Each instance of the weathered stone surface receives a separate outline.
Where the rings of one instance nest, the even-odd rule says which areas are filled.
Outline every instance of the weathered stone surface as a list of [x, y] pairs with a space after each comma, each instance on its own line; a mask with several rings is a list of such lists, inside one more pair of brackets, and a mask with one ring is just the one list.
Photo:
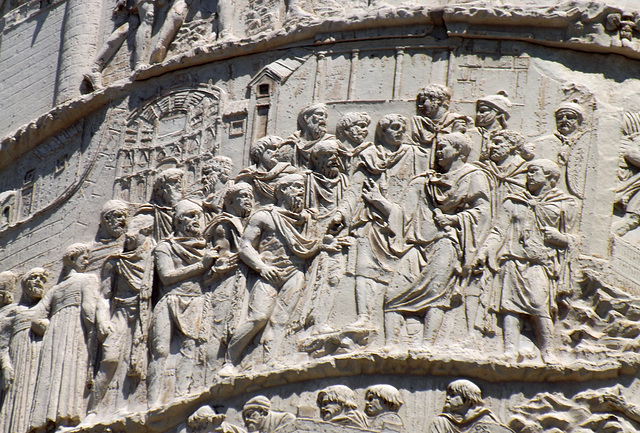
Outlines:
[[534, 432], [637, 431], [640, 427], [638, 393], [640, 365], [640, 138], [640, 10], [633, 1], [603, 2], [430, 2], [301, 0], [47, 1], [0, 1], [0, 132], [0, 420], [0, 433], [53, 432], [389, 432]]

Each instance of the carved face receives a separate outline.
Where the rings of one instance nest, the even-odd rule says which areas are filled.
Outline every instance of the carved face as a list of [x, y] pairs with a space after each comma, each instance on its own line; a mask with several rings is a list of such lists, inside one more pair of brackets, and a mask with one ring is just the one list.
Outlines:
[[29, 297], [33, 299], [40, 299], [44, 294], [45, 289], [45, 285], [48, 279], [45, 273], [41, 272], [34, 272], [25, 280], [24, 286], [25, 294]]
[[162, 195], [165, 202], [169, 205], [175, 205], [182, 197], [182, 181], [183, 177], [181, 173], [176, 173], [171, 175], [166, 178], [162, 186]]
[[232, 210], [235, 215], [240, 217], [244, 217], [248, 216], [251, 212], [253, 205], [253, 201], [254, 197], [251, 191], [247, 189], [242, 189], [234, 195], [230, 203]]
[[437, 141], [436, 152], [436, 161], [439, 166], [443, 168], [448, 168], [455, 160], [459, 154], [458, 150], [449, 140], [445, 139], [440, 139]]
[[580, 121], [580, 117], [575, 111], [563, 109], [556, 113], [556, 126], [559, 133], [566, 136], [572, 134], [578, 128]]
[[339, 176], [340, 172], [340, 164], [338, 155], [338, 151], [337, 147], [330, 149], [324, 149], [316, 153], [314, 153], [313, 158], [314, 165], [316, 166], [320, 173], [327, 177], [331, 178], [335, 178]]
[[549, 184], [549, 179], [545, 174], [543, 169], [539, 166], [534, 164], [530, 164], [527, 172], [526, 185], [528, 190], [532, 193]]
[[356, 144], [361, 144], [368, 135], [368, 126], [367, 122], [363, 121], [359, 121], [344, 129], [344, 133], [348, 139], [352, 142]]
[[385, 411], [385, 405], [383, 401], [377, 396], [371, 393], [367, 393], [365, 401], [365, 406], [364, 410], [366, 415], [372, 417], [379, 415]]
[[0, 306], [10, 305], [13, 301], [13, 295], [11, 291], [7, 287], [1, 286], [0, 287]]
[[243, 417], [245, 425], [250, 433], [251, 432], [258, 431], [262, 429], [266, 418], [269, 412], [265, 409], [254, 408], [256, 409], [248, 409], [243, 412]]
[[179, 213], [176, 214], [176, 231], [180, 236], [189, 237], [199, 237], [202, 235], [202, 231], [204, 227], [204, 218], [202, 210], [195, 204], [192, 206], [181, 208]]
[[398, 146], [402, 144], [404, 135], [406, 131], [406, 127], [404, 123], [398, 121], [394, 121], [384, 130], [384, 137], [387, 144], [394, 146]]
[[277, 154], [277, 146], [272, 146], [270, 147], [265, 147], [265, 148], [261, 155], [261, 163], [267, 170], [271, 170], [278, 163]]
[[89, 264], [89, 253], [86, 251], [84, 251], [78, 255], [73, 259], [72, 264], [73, 268], [78, 272], [84, 272], [87, 268]]
[[283, 189], [284, 196], [290, 210], [294, 212], [301, 212], [304, 207], [304, 199], [305, 187], [303, 181], [299, 180], [293, 182]]
[[423, 115], [429, 118], [433, 118], [437, 114], [438, 110], [442, 104], [438, 98], [433, 95], [426, 95], [425, 99], [420, 108]]
[[325, 396], [322, 400], [320, 404], [320, 409], [321, 417], [324, 421], [328, 421], [332, 419], [341, 413], [343, 408], [340, 404], [336, 402], [331, 400]]
[[479, 102], [477, 106], [475, 120], [475, 126], [480, 127], [486, 128], [492, 125], [496, 118], [498, 114], [494, 107], [482, 102]]
[[460, 414], [466, 413], [470, 405], [461, 394], [451, 390], [447, 390], [447, 392], [444, 407], [444, 412]]
[[115, 209], [107, 212], [103, 215], [103, 223], [105, 228], [109, 234], [113, 238], [118, 238], [124, 234], [127, 228], [127, 213], [125, 209]]
[[503, 161], [508, 157], [512, 150], [510, 142], [503, 137], [498, 135], [491, 138], [489, 145], [489, 156], [492, 161], [499, 163]]
[[233, 168], [226, 165], [220, 166], [218, 178], [220, 182], [224, 184], [228, 182], [230, 178], [232, 169]]
[[305, 118], [308, 132], [313, 140], [320, 138], [327, 131], [326, 124], [328, 115], [326, 109], [318, 108], [311, 114]]

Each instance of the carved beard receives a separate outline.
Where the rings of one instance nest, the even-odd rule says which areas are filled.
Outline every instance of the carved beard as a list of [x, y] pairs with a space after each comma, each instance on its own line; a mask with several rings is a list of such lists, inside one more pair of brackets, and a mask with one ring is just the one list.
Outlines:
[[298, 212], [302, 211], [304, 207], [304, 203], [303, 196], [290, 196], [289, 199], [290, 210], [294, 212]]
[[181, 232], [183, 236], [188, 237], [197, 238], [201, 236], [201, 229], [200, 225], [198, 221], [191, 221], [187, 222], [181, 222]]
[[333, 179], [339, 176], [340, 172], [339, 168], [337, 166], [333, 165], [328, 165], [326, 164], [322, 166], [321, 172], [325, 177]]
[[324, 125], [319, 123], [317, 124], [309, 124], [308, 127], [308, 131], [312, 139], [317, 139], [321, 137], [325, 132], [326, 134], [326, 125]]

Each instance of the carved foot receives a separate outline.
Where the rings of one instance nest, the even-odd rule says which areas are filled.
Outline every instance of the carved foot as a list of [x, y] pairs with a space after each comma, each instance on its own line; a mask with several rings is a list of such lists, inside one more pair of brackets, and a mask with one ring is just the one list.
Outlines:
[[225, 363], [222, 368], [217, 374], [221, 377], [231, 377], [237, 375], [238, 373], [236, 368], [233, 364], [229, 363]]

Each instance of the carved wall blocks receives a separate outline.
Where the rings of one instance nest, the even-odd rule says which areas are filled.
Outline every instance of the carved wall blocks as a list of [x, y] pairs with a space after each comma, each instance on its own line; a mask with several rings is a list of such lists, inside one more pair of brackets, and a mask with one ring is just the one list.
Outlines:
[[[136, 75], [120, 87], [108, 79], [122, 54], [99, 72], [105, 80], [86, 99], [101, 109], [56, 130], [13, 159], [0, 174], [0, 254], [0, 310], [1, 432], [53, 431], [108, 432], [440, 431], [538, 432], [635, 431], [640, 427], [638, 395], [640, 305], [639, 133], [638, 79], [626, 75], [638, 61], [602, 53], [604, 40], [595, 38], [589, 54], [567, 49], [593, 34], [628, 41], [636, 31], [627, 15], [609, 18], [603, 9], [590, 18], [565, 11], [564, 18], [541, 17], [543, 8], [473, 8], [452, 5], [441, 11], [446, 27], [419, 8], [381, 7], [352, 14], [362, 27], [350, 27], [349, 14], [294, 1], [277, 14], [242, 15], [249, 29], [238, 43], [214, 17], [222, 11], [191, 15], [174, 2], [174, 39], [148, 49], [158, 65], [138, 64]], [[533, 43], [517, 40], [524, 18], [552, 24]], [[504, 9], [511, 11], [512, 38], [495, 36]], [[317, 45], [294, 38], [296, 27], [316, 36]], [[17, 385], [37, 403], [16, 405]], [[45, 132], [22, 132], [9, 147]], [[272, 50], [282, 38], [302, 45]], [[252, 46], [242, 57], [223, 60], [222, 56]], [[561, 32], [560, 48], [542, 46]], [[335, 26], [334, 41], [322, 33], [330, 21]], [[623, 44], [611, 52], [635, 53], [633, 46]], [[216, 27], [215, 43], [200, 30]], [[255, 4], [272, 13], [271, 2]]]

